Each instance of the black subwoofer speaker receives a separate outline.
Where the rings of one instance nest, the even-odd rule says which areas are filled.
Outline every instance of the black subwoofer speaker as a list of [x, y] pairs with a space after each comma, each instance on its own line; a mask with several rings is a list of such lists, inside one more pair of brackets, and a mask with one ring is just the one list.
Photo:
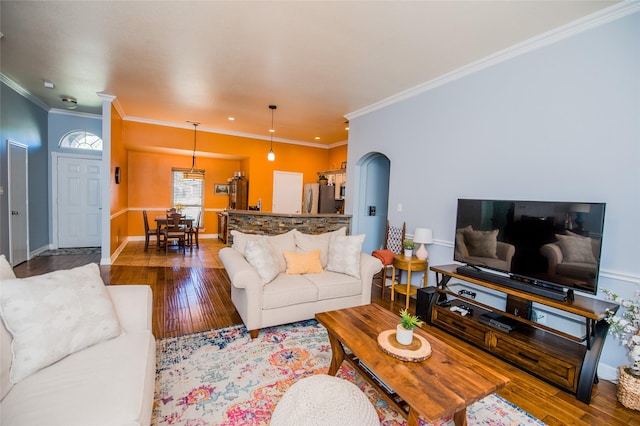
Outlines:
[[420, 319], [430, 325], [431, 325], [431, 312], [433, 301], [437, 294], [435, 287], [431, 286], [432, 287], [419, 288], [417, 291], [416, 314]]

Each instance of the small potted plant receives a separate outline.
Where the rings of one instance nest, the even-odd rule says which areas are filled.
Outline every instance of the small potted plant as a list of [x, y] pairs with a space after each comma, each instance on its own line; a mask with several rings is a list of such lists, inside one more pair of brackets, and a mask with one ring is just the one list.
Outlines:
[[400, 311], [401, 322], [397, 325], [396, 334], [396, 339], [399, 344], [406, 345], [410, 345], [413, 340], [413, 331], [416, 327], [420, 327], [423, 323], [417, 316], [411, 315], [407, 309], [404, 309]]
[[411, 257], [413, 254], [413, 250], [415, 247], [414, 241], [411, 239], [405, 239], [403, 242], [404, 251], [404, 255], [407, 257]]
[[327, 185], [328, 183], [328, 179], [324, 174], [320, 174], [318, 177], [318, 182], [322, 185]]
[[636, 300], [623, 299], [616, 294], [604, 288], [603, 292], [608, 299], [620, 304], [624, 310], [621, 316], [615, 316], [614, 312], [608, 310], [606, 320], [610, 326], [609, 333], [620, 340], [620, 341], [628, 350], [627, 354], [632, 364], [631, 366], [619, 366], [619, 380], [617, 390], [617, 398], [625, 407], [640, 411], [640, 291], [636, 291]]

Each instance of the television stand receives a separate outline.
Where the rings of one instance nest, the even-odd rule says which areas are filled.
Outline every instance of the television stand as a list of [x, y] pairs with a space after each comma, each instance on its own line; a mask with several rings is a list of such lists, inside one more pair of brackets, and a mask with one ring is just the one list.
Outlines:
[[485, 271], [473, 266], [467, 265], [457, 267], [456, 270], [459, 274], [483, 280], [484, 281], [494, 282], [501, 285], [514, 288], [526, 292], [549, 298], [555, 300], [564, 301], [568, 299], [567, 291], [562, 290], [538, 281], [534, 281], [513, 275], [511, 276], [505, 276]]
[[[574, 394], [578, 400], [589, 404], [593, 385], [596, 380], [597, 366], [609, 327], [605, 319], [607, 311], [617, 312], [619, 305], [611, 302], [578, 295], [561, 300], [525, 291], [513, 286], [512, 279], [507, 286], [493, 279], [485, 279], [464, 274], [458, 270], [459, 264], [430, 267], [436, 275], [438, 297], [430, 297], [425, 320], [430, 325], [440, 328], [558, 387]], [[452, 278], [494, 290], [509, 296], [513, 296], [583, 317], [585, 322], [585, 335], [575, 336], [488, 305], [446, 288]], [[461, 305], [472, 307], [471, 313], [463, 316], [458, 309], [450, 309]], [[490, 319], [499, 316], [501, 323], [509, 322], [510, 327], [501, 327], [495, 321], [492, 325]]]

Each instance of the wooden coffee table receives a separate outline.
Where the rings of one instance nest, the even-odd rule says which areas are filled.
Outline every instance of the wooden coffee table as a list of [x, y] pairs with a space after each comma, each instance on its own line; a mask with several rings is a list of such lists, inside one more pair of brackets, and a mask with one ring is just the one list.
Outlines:
[[[349, 362], [401, 413], [406, 417], [410, 426], [417, 425], [420, 414], [431, 422], [443, 417], [453, 415], [455, 425], [466, 425], [466, 407], [505, 386], [509, 379], [492, 370], [487, 366], [462, 353], [421, 329], [414, 330], [431, 344], [432, 354], [430, 358], [420, 362], [403, 361], [386, 354], [378, 347], [377, 335], [385, 330], [394, 329], [399, 322], [399, 316], [377, 305], [372, 304], [316, 314], [316, 319], [327, 329], [332, 349], [332, 358], [328, 373], [334, 376], [345, 359]], [[376, 377], [393, 391], [390, 392], [376, 380]], [[346, 355], [344, 347], [349, 349], [350, 353]], [[367, 368], [375, 377], [369, 374]]]

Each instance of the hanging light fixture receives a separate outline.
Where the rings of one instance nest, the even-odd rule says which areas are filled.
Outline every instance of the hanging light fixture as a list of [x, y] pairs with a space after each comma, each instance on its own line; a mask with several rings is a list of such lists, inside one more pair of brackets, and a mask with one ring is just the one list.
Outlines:
[[268, 161], [274, 161], [275, 159], [275, 154], [273, 151], [273, 133], [275, 132], [274, 127], [274, 110], [278, 108], [277, 107], [276, 105], [269, 105], [269, 109], [271, 109], [271, 126], [270, 131], [271, 135], [270, 140], [271, 140], [270, 145], [270, 150], [267, 157]]
[[192, 164], [191, 168], [188, 172], [184, 172], [183, 177], [184, 180], [204, 180], [204, 172], [195, 170], [196, 158], [196, 137], [197, 127], [200, 123], [199, 122], [187, 121], [194, 126], [194, 146], [193, 151]]

